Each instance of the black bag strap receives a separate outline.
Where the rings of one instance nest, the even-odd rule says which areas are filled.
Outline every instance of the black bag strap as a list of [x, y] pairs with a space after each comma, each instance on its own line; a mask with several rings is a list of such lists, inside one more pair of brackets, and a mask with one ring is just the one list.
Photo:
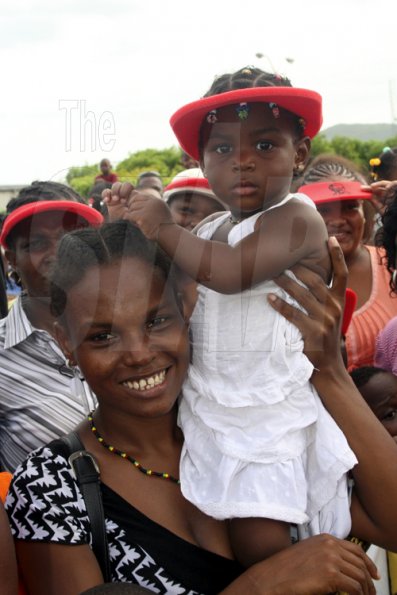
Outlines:
[[76, 432], [71, 432], [67, 435], [62, 437], [62, 441], [67, 445], [70, 455], [68, 459], [73, 475], [77, 481], [83, 496], [91, 526], [92, 538], [92, 548], [101, 569], [105, 582], [111, 582], [111, 576], [109, 555], [104, 514], [102, 496], [100, 488], [100, 477], [99, 468], [95, 459], [88, 451], [86, 451]]

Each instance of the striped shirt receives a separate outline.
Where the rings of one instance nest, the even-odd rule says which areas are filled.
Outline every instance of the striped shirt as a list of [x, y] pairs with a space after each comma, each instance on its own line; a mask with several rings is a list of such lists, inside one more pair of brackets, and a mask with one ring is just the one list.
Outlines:
[[85, 382], [76, 371], [69, 367], [59, 346], [48, 332], [32, 327], [23, 309], [21, 298], [17, 298], [7, 317], [0, 320], [0, 466], [4, 469], [12, 472], [26, 457], [28, 453], [71, 431], [95, 405], [95, 397]]

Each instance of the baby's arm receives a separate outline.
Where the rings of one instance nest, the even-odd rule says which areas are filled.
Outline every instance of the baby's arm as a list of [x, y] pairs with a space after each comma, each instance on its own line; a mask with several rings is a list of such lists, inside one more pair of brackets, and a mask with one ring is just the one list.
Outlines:
[[327, 233], [322, 219], [314, 209], [297, 201], [291, 201], [286, 205], [267, 212], [257, 230], [232, 247], [222, 242], [204, 240], [187, 231], [174, 223], [167, 205], [162, 201], [135, 194], [129, 202], [129, 209], [125, 217], [137, 224], [147, 237], [157, 241], [160, 245], [182, 270], [202, 284], [221, 293], [236, 293], [261, 281], [272, 279], [285, 270], [302, 261], [308, 265], [318, 263], [324, 258], [323, 273], [326, 268], [327, 257], [326, 245]]

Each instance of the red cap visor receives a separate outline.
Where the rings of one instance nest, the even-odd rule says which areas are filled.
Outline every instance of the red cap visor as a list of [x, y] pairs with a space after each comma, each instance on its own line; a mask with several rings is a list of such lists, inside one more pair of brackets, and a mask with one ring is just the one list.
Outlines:
[[211, 110], [242, 102], [271, 102], [305, 120], [304, 134], [312, 138], [319, 132], [322, 124], [322, 99], [320, 95], [313, 91], [291, 87], [254, 87], [234, 90], [200, 99], [184, 106], [175, 112], [169, 121], [182, 149], [194, 159], [199, 160], [200, 156], [199, 144], [200, 138], [200, 129], [205, 118]]
[[102, 215], [96, 210], [84, 204], [76, 202], [63, 200], [57, 201], [40, 201], [29, 203], [18, 208], [11, 212], [5, 219], [0, 237], [0, 244], [5, 248], [9, 248], [7, 242], [7, 238], [16, 225], [25, 220], [38, 214], [55, 211], [62, 211], [66, 213], [71, 213], [77, 215], [86, 221], [88, 226], [98, 227], [102, 224], [104, 220]]
[[315, 204], [319, 204], [327, 202], [331, 202], [349, 200], [367, 200], [372, 198], [372, 192], [361, 190], [362, 182], [342, 180], [338, 181], [334, 181], [331, 181], [315, 183], [302, 186], [298, 189], [298, 192], [303, 193], [313, 200]]

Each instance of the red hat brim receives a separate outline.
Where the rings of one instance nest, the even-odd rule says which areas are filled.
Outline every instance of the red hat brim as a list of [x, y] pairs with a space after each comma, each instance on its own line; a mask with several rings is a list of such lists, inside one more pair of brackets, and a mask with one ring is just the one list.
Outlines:
[[29, 203], [17, 208], [8, 215], [4, 222], [0, 237], [0, 244], [5, 248], [10, 248], [7, 244], [7, 238], [12, 230], [21, 222], [26, 219], [45, 212], [60, 211], [75, 214], [85, 220], [89, 226], [99, 227], [103, 222], [105, 218], [97, 210], [86, 205], [78, 202], [62, 200], [55, 201], [38, 201]]
[[314, 91], [291, 87], [275, 87], [259, 87], [239, 89], [203, 98], [182, 107], [171, 116], [170, 123], [182, 149], [196, 160], [200, 159], [199, 143], [201, 126], [206, 116], [211, 110], [242, 102], [274, 102], [280, 107], [304, 119], [306, 123], [303, 133], [312, 139], [319, 131], [322, 124], [322, 97]]
[[298, 193], [302, 193], [312, 199], [315, 204], [320, 204], [330, 202], [349, 200], [367, 200], [372, 198], [372, 193], [361, 189], [363, 183], [356, 181], [340, 180], [328, 181], [326, 182], [320, 182], [302, 186], [298, 189]]

